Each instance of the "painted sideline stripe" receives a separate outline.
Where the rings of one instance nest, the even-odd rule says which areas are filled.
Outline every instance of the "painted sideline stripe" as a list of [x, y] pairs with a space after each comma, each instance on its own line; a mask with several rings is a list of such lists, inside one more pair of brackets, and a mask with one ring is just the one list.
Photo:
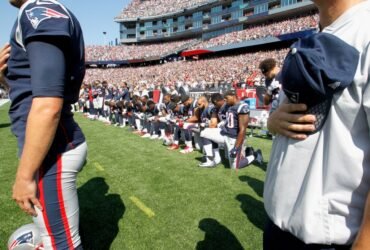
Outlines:
[[103, 166], [98, 163], [99, 162], [94, 162], [94, 166], [95, 166], [97, 170], [101, 171], [105, 171], [104, 170]]
[[154, 217], [155, 215], [155, 213], [142, 202], [136, 197], [135, 196], [131, 196], [130, 199], [137, 207], [141, 210], [150, 218]]

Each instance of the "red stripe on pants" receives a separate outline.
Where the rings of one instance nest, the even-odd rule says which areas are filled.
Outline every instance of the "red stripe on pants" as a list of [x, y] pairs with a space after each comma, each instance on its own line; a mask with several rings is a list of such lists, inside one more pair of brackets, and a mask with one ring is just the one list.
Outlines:
[[71, 234], [69, 225], [66, 213], [64, 202], [62, 186], [62, 156], [58, 153], [57, 160], [57, 189], [59, 204], [60, 211], [63, 224], [65, 230], [69, 248], [73, 250], [74, 249]]
[[41, 205], [43, 208], [42, 214], [45, 224], [47, 231], [51, 239], [53, 249], [56, 249], [56, 245], [51, 228], [49, 222], [47, 215], [45, 203], [44, 191], [43, 184], [43, 179], [44, 175], [43, 168], [41, 165], [41, 168], [39, 170], [39, 179], [38, 183], [39, 193], [39, 198]]

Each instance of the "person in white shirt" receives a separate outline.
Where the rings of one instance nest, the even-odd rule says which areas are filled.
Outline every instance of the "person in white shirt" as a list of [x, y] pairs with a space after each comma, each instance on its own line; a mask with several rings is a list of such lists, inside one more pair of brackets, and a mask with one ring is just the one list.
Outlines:
[[[370, 108], [370, 30], [364, 24], [370, 22], [370, 1], [362, 0], [313, 0], [319, 9], [321, 34], [335, 37], [357, 51], [357, 56], [342, 58], [342, 51], [330, 57], [323, 56], [328, 62], [337, 60], [336, 65], [343, 66], [349, 61], [359, 59], [349, 67], [356, 66], [351, 83], [340, 91], [334, 91], [346, 81], [327, 82], [324, 78], [314, 79], [306, 76], [307, 82], [320, 84], [328, 94], [328, 110], [316, 112], [302, 91], [298, 94], [287, 89], [287, 81], [296, 74], [281, 76], [282, 89], [280, 97], [280, 107], [269, 117], [268, 126], [270, 131], [276, 134], [271, 153], [264, 189], [264, 201], [268, 219], [264, 235], [264, 250], [277, 249], [346, 249], [361, 250], [370, 249]], [[305, 53], [293, 46], [284, 63], [282, 71], [284, 75], [284, 67], [293, 65], [294, 58], [302, 58]], [[336, 70], [327, 65], [328, 79], [347, 78], [347, 74], [332, 74]], [[325, 74], [311, 59], [311, 64], [302, 64], [310, 71], [320, 74]], [[285, 69], [286, 73], [295, 69]]]

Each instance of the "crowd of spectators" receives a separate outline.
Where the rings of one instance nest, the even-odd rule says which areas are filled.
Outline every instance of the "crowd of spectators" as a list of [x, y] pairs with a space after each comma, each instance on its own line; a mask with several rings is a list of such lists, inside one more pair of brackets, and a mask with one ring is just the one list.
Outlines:
[[272, 57], [281, 63], [289, 50], [285, 49], [282, 50], [263, 51], [232, 56], [200, 60], [180, 60], [176, 62], [166, 63], [151, 66], [139, 67], [96, 69], [88, 69], [86, 73], [85, 82], [90, 83], [98, 80], [102, 81], [104, 80], [113, 85], [118, 85], [124, 81], [137, 88], [144, 86], [154, 89], [163, 86], [170, 86], [187, 85], [192, 88], [206, 89], [222, 83], [252, 82], [258, 86], [262, 77], [258, 69], [259, 62], [266, 58]]
[[188, 49], [203, 49], [223, 45], [244, 42], [242, 41], [253, 40], [270, 36], [276, 36], [295, 32], [305, 30], [312, 28], [317, 28], [318, 24], [318, 18], [317, 13], [305, 16], [292, 18], [287, 20], [275, 22], [267, 24], [260, 24], [257, 26], [253, 26], [241, 31], [229, 33], [201, 42], [195, 39], [190, 39], [171, 42], [164, 42], [152, 44], [138, 44], [130, 45], [108, 46], [86, 46], [86, 61], [101, 61], [142, 59], [146, 58], [164, 56], [171, 53], [175, 53], [181, 50]]
[[167, 13], [171, 13], [179, 11], [188, 8], [205, 4], [213, 0], [132, 0], [128, 5], [128, 6], [123, 9], [118, 18], [127, 18], [144, 17], [161, 15]]
[[292, 18], [287, 20], [281, 21], [265, 24], [259, 24], [255, 26], [249, 26], [249, 28], [239, 31], [229, 33], [211, 39], [198, 44], [192, 47], [191, 49], [200, 49], [209, 48], [222, 45], [237, 43], [250, 40], [254, 40], [269, 37], [275, 37], [280, 35], [292, 33], [318, 27], [318, 16], [319, 15], [315, 14], [305, 16]]
[[120, 60], [141, 59], [145, 58], [162, 56], [170, 53], [175, 52], [188, 44], [193, 44], [193, 42], [197, 40], [194, 39], [190, 39], [186, 40], [183, 40], [171, 42], [151, 44], [126, 45], [112, 46], [86, 46], [86, 61], [97, 61]]

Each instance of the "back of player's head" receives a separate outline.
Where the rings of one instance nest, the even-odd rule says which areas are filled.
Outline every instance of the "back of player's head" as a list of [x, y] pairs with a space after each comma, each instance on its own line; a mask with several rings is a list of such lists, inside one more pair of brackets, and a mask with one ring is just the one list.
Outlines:
[[259, 69], [261, 70], [262, 74], [265, 74], [269, 72], [274, 69], [277, 65], [277, 63], [275, 59], [271, 58], [268, 58], [264, 60], [259, 64]]
[[170, 102], [168, 105], [168, 109], [172, 110], [172, 111], [176, 108], [177, 104], [178, 103]]
[[116, 107], [121, 108], [121, 109], [124, 108], [124, 102], [123, 101], [119, 101], [116, 103]]
[[176, 95], [171, 95], [171, 99], [170, 97], [171, 102], [178, 103], [179, 103], [181, 99], [180, 96]]
[[181, 103], [184, 103], [188, 101], [189, 99], [190, 101], [190, 96], [186, 95], [182, 95], [181, 98]]
[[155, 102], [153, 100], [149, 100], [147, 103], [147, 106], [150, 107], [151, 105], [155, 105]]
[[214, 103], [218, 102], [223, 100], [225, 98], [219, 93], [215, 93], [211, 95], [211, 102]]

